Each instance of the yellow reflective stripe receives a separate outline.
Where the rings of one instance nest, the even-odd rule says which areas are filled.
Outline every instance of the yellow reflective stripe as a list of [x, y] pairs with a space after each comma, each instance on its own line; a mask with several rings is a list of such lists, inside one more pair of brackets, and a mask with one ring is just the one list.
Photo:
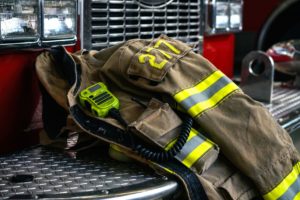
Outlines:
[[[194, 148], [192, 146], [184, 146], [180, 153], [178, 153], [175, 157], [180, 161], [186, 166], [190, 168], [196, 161], [200, 158], [211, 148], [213, 148], [214, 144], [208, 139], [204, 139], [199, 135], [198, 131], [192, 128], [191, 130], [186, 144], [193, 139], [195, 139], [200, 142], [201, 141], [203, 141], [198, 146]], [[176, 139], [169, 143], [165, 148], [166, 151], [170, 149], [174, 144], [177, 140], [177, 137]], [[186, 150], [190, 148], [193, 148], [191, 151], [192, 152], [188, 152], [191, 150]], [[195, 138], [195, 137], [199, 137], [200, 138]]]
[[231, 82], [214, 94], [212, 97], [205, 101], [197, 103], [188, 110], [188, 113], [193, 117], [194, 117], [200, 114], [206, 110], [214, 107], [223, 99], [228, 95], [233, 92], [233, 91], [238, 89], [238, 87], [235, 83]]
[[[192, 128], [188, 137], [187, 142], [193, 138], [193, 137], [197, 135], [198, 132], [194, 129]], [[165, 149], [167, 151], [174, 145], [177, 140], [177, 138], [176, 138], [166, 146]]]
[[206, 141], [201, 144], [189, 154], [188, 155], [182, 162], [184, 165], [190, 168], [196, 161], [206, 153], [209, 149], [213, 147], [213, 144], [207, 141]]
[[294, 199], [295, 200], [300, 200], [300, 192], [298, 192]]
[[174, 96], [174, 99], [179, 103], [185, 99], [195, 94], [200, 93], [208, 88], [212, 85], [219, 79], [225, 75], [220, 71], [216, 71], [213, 73], [205, 79], [195, 86], [191, 88], [187, 89], [184, 90], [178, 93]]
[[234, 83], [220, 71], [216, 71], [195, 86], [184, 90], [174, 95], [174, 99], [193, 117], [194, 117], [209, 109], [210, 109], [218, 105], [223, 99], [234, 91], [238, 89], [238, 86]]
[[[279, 198], [287, 192], [292, 184], [297, 180], [300, 173], [299, 166], [300, 168], [300, 162], [298, 162], [293, 168], [293, 170], [283, 179], [279, 185], [278, 185], [271, 191], [263, 196], [264, 199], [269, 200], [274, 200]], [[297, 194], [295, 198], [297, 197], [298, 199], [299, 194]], [[300, 188], [299, 189], [300, 191]]]

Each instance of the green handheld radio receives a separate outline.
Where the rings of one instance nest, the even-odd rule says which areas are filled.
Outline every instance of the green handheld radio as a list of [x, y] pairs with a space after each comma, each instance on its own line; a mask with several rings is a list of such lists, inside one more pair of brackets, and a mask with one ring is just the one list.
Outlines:
[[82, 106], [86, 108], [90, 111], [95, 115], [102, 118], [107, 116], [109, 111], [114, 108], [118, 110], [119, 108], [119, 100], [109, 91], [104, 83], [100, 82], [97, 83], [81, 91], [79, 95], [79, 99]]

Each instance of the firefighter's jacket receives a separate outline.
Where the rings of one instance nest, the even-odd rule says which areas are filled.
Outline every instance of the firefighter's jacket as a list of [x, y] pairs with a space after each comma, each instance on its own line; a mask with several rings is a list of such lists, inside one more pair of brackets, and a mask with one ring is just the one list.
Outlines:
[[[70, 116], [81, 130], [91, 135], [122, 148], [124, 153], [148, 164], [153, 168], [173, 174], [183, 181], [190, 199], [204, 198], [196, 194], [204, 192], [208, 199], [251, 199], [259, 195], [268, 200], [279, 199], [300, 199], [300, 170], [299, 155], [286, 131], [280, 127], [263, 105], [255, 101], [243, 93], [238, 86], [234, 83], [202, 56], [193, 52], [191, 47], [179, 41], [161, 35], [158, 39], [150, 40], [135, 39], [126, 42], [101, 51], [82, 51], [74, 54], [70, 54], [63, 50], [57, 50], [53, 52], [43, 52], [37, 59], [36, 65], [39, 78], [42, 84], [57, 103], [63, 108], [68, 111]], [[150, 161], [139, 156], [131, 148], [130, 138], [139, 138], [138, 141], [168, 150], [179, 135], [182, 120], [176, 110], [186, 111], [194, 120], [194, 125], [184, 146], [174, 159], [181, 164], [174, 167], [170, 162], [160, 163]], [[98, 82], [104, 82], [109, 89], [120, 101], [120, 113], [124, 120], [129, 124], [126, 128], [112, 118], [101, 118], [97, 117], [79, 103], [78, 96], [81, 91]], [[180, 176], [181, 170], [188, 169], [189, 176]]]

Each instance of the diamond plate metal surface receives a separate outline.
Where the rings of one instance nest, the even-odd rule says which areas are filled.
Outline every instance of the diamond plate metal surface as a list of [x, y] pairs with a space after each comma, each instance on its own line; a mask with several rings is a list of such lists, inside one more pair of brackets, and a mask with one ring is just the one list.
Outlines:
[[[145, 166], [141, 166], [135, 163], [122, 163], [106, 158], [101, 158], [100, 153], [97, 159], [84, 157], [75, 159], [58, 152], [42, 147], [32, 149], [5, 156], [0, 157], [0, 199], [7, 199], [16, 195], [21, 198], [21, 195], [30, 195], [34, 197], [38, 195], [43, 196], [43, 195], [60, 194], [62, 195], [89, 192], [95, 192], [101, 194], [108, 194], [111, 190], [121, 188], [131, 187], [137, 185], [144, 187], [144, 190], [147, 190], [147, 182], [155, 182], [157, 186], [165, 184], [167, 181], [149, 169], [145, 169]], [[17, 175], [33, 175], [33, 181], [15, 183], [10, 180]], [[164, 191], [167, 193], [171, 191]]]
[[298, 89], [294, 89], [279, 87], [274, 87], [274, 89], [272, 99], [272, 103], [266, 105], [267, 107], [275, 118], [278, 119], [291, 112], [296, 110], [296, 109], [300, 108], [300, 90]]
[[300, 119], [299, 115], [300, 113], [300, 91], [299, 89], [295, 89], [287, 88], [279, 86], [275, 86], [273, 90], [272, 99], [272, 103], [268, 104], [265, 104], [265, 105], [282, 126], [282, 127], [287, 129], [288, 133], [299, 127]]

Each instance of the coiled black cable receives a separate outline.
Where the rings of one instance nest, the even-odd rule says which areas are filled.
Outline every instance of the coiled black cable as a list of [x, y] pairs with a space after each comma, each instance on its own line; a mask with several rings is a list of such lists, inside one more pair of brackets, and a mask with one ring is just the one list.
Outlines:
[[181, 131], [174, 145], [167, 151], [161, 150], [163, 151], [158, 151], [142, 146], [144, 145], [139, 144], [135, 146], [134, 150], [141, 156], [147, 159], [158, 162], [165, 161], [167, 161], [171, 159], [179, 153], [185, 144], [186, 142], [192, 127], [193, 123], [193, 119], [189, 116], [185, 115], [183, 121], [183, 123]]

